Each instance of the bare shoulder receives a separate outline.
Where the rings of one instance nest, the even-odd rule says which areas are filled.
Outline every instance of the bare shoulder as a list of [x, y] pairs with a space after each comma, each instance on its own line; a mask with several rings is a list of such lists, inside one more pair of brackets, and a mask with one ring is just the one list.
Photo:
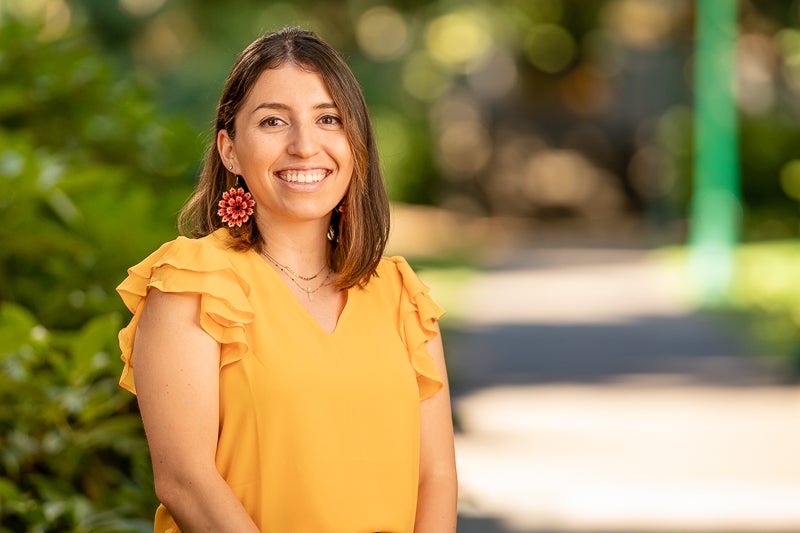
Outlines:
[[160, 358], [160, 354], [167, 353], [171, 354], [171, 359], [178, 360], [183, 356], [193, 359], [200, 353], [216, 354], [211, 360], [218, 358], [219, 344], [202, 328], [200, 319], [201, 311], [201, 296], [196, 293], [178, 293], [166, 292], [151, 288], [148, 293], [137, 329], [134, 345], [135, 358]]
[[218, 369], [220, 346], [200, 325], [200, 295], [190, 293], [172, 293], [151, 289], [148, 294], [136, 332], [133, 350], [133, 370], [140, 401], [153, 395], [154, 390], [162, 389], [169, 383], [174, 388], [179, 375], [185, 385], [193, 387], [202, 382], [203, 388], [214, 387]]
[[154, 327], [158, 329], [170, 325], [182, 325], [199, 324], [200, 295], [196, 293], [184, 293], [164, 292], [152, 287], [148, 292], [142, 313], [139, 329]]

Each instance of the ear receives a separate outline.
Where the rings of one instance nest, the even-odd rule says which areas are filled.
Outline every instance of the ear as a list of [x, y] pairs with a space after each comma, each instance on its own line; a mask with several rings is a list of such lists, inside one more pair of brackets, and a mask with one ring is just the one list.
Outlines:
[[[238, 163], [236, 157], [235, 147], [233, 141], [228, 133], [224, 128], [217, 133], [217, 149], [224, 166], [233, 173], [239, 175]], [[233, 169], [231, 169], [231, 165], [233, 165]]]

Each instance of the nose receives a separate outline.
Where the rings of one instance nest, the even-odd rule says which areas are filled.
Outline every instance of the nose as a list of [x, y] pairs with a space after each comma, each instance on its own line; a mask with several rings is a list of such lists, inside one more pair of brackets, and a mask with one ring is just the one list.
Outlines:
[[288, 147], [288, 152], [292, 155], [303, 158], [308, 158], [316, 154], [319, 150], [319, 141], [314, 127], [309, 125], [301, 124], [294, 124], [291, 129], [291, 136]]

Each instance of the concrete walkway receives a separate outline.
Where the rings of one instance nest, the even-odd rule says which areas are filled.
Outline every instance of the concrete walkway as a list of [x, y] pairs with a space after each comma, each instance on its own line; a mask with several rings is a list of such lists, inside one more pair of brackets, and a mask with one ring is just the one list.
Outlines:
[[[461, 429], [456, 440], [460, 487], [460, 533], [549, 532], [741, 532], [756, 533], [800, 531], [800, 390], [747, 354], [737, 333], [709, 317], [696, 314], [681, 302], [679, 276], [656, 262], [648, 252], [633, 250], [548, 248], [517, 254], [470, 282], [446, 325], [452, 332], [446, 339], [456, 416]], [[436, 296], [437, 279], [426, 279]]]

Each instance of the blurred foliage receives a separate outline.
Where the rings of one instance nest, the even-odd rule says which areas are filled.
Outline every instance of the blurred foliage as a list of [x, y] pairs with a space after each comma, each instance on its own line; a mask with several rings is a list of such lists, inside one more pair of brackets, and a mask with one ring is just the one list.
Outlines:
[[[238, 53], [261, 33], [294, 24], [317, 30], [344, 55], [361, 83], [371, 109], [390, 195], [395, 200], [428, 204], [434, 201], [438, 179], [433, 162], [432, 145], [427, 125], [428, 104], [408, 97], [401, 84], [403, 63], [398, 61], [372, 61], [361, 52], [358, 46], [352, 17], [372, 6], [370, 2], [349, 6], [342, 2], [303, 0], [288, 2], [268, 2], [256, 0], [237, 0], [230, 2], [199, 0], [134, 1], [72, 0], [73, 16], [84, 21], [87, 28], [125, 68], [161, 87], [158, 97], [162, 108], [189, 118], [194, 127], [202, 130], [212, 123], [217, 101], [225, 79]], [[401, 3], [409, 10], [429, 5], [428, 1], [408, 1]]]
[[744, 239], [749, 241], [800, 236], [800, 198], [791, 197], [781, 182], [781, 174], [785, 167], [800, 158], [797, 147], [800, 146], [800, 128], [796, 117], [776, 113], [761, 117], [754, 117], [742, 122], [740, 130], [740, 143], [742, 170], [742, 195], [744, 203]]
[[[613, 227], [614, 220], [631, 216], [674, 239], [682, 237], [692, 189], [693, 1], [656, 2], [648, 0], [495, 0], [487, 3], [470, 0], [312, 0], [278, 1], [232, 0], [224, 3], [205, 0], [68, 0], [72, 21], [83, 24], [124, 67], [163, 88], [158, 97], [163, 107], [188, 116], [197, 129], [211, 122], [217, 96], [235, 55], [258, 34], [288, 25], [300, 25], [317, 31], [343, 53], [361, 83], [373, 115], [390, 194], [395, 201], [435, 204], [480, 215], [522, 216], [551, 223], [570, 218]], [[740, 110], [744, 237], [748, 239], [787, 237], [800, 235], [795, 198], [780, 179], [787, 165], [799, 159], [794, 148], [800, 136], [800, 66], [800, 10], [795, 2], [739, 1], [737, 104]]]
[[[706, 309], [729, 320], [742, 342], [749, 345], [753, 353], [760, 354], [768, 364], [776, 366], [779, 374], [788, 375], [800, 381], [800, 284], [796, 283], [797, 267], [800, 262], [800, 240], [774, 240], [739, 244], [734, 251], [734, 275], [730, 293], [727, 298]], [[660, 249], [658, 255], [669, 267], [685, 274], [682, 297], [690, 303], [695, 296], [692, 292], [688, 267], [690, 252], [689, 247], [675, 246]]]
[[736, 253], [736, 277], [729, 303], [729, 308], [748, 312], [749, 319], [745, 326], [755, 338], [766, 346], [766, 352], [780, 357], [794, 374], [795, 378], [800, 379], [800, 286], [797, 282], [797, 266], [800, 262], [800, 241], [773, 241], [746, 244], [739, 247]]
[[129, 267], [164, 240], [175, 237], [174, 213], [190, 191], [190, 182], [200, 155], [199, 137], [186, 121], [165, 117], [153, 102], [152, 88], [120, 72], [89, 37], [70, 32], [56, 39], [42, 39], [43, 22], [35, 18], [20, 20], [3, 14], [0, 25], [0, 240], [0, 451], [0, 531], [52, 532], [75, 531], [150, 531], [155, 503], [147, 446], [133, 396], [116, 385], [121, 368], [116, 338], [123, 308], [113, 289]]
[[0, 463], [0, 532], [144, 532], [152, 530], [151, 516], [157, 503], [152, 492], [152, 476], [148, 452], [139, 417], [127, 393], [121, 394], [117, 382], [119, 371], [118, 350], [114, 333], [122, 323], [117, 313], [99, 315], [77, 330], [66, 332], [48, 330], [29, 312], [16, 304], [5, 302], [0, 306]]
[[[113, 289], [129, 267], [176, 233], [174, 217], [193, 185], [218, 96], [236, 54], [259, 33], [298, 24], [317, 31], [343, 53], [362, 85], [371, 110], [392, 200], [434, 204], [477, 214], [522, 216], [548, 221], [582, 217], [595, 229], [618, 217], [633, 217], [674, 237], [681, 234], [692, 189], [692, 1], [631, 0], [440, 0], [298, 0], [294, 1], [228, 0], [0, 0], [0, 391], [0, 531], [145, 531], [155, 505], [145, 444], [132, 396], [115, 385], [121, 368], [115, 338], [125, 312]], [[797, 237], [800, 194], [800, 39], [798, 2], [741, 1], [737, 102], [740, 109], [744, 235], [750, 239]], [[798, 257], [795, 244], [742, 248], [735, 304], [763, 311], [763, 325], [790, 350], [800, 339], [799, 296], [789, 279]]]
[[0, 243], [0, 301], [13, 301], [35, 311], [38, 319], [47, 327], [77, 327], [99, 313], [121, 308], [113, 289], [127, 267], [139, 261], [146, 251], [175, 234], [174, 213], [190, 192], [190, 183], [201, 149], [199, 136], [186, 122], [164, 117], [155, 105], [150, 92], [133, 78], [121, 75], [87, 37], [71, 36], [45, 43], [36, 37], [42, 27], [5, 17], [0, 32], [0, 80], [0, 182], [4, 191], [0, 203]]

